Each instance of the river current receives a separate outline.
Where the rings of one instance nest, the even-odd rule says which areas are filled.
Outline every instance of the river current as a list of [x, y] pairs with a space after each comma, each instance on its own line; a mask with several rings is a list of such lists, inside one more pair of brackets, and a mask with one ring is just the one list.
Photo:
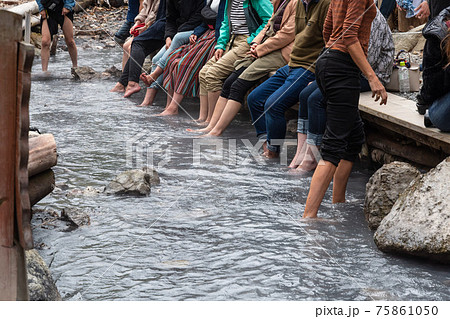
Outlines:
[[[91, 224], [71, 231], [58, 227], [37, 227], [42, 221], [33, 217], [35, 243], [50, 269], [64, 300], [450, 300], [450, 274], [447, 267], [418, 260], [384, 254], [377, 249], [373, 241], [373, 233], [368, 229], [363, 212], [365, 185], [373, 172], [358, 164], [350, 177], [346, 204], [332, 205], [330, 189], [326, 195], [317, 220], [303, 221], [301, 216], [312, 175], [302, 177], [290, 174], [279, 160], [262, 160], [248, 151], [257, 141], [247, 112], [243, 111], [224, 134], [224, 138], [205, 146], [185, 131], [193, 125], [190, 116], [181, 111], [179, 117], [161, 118], [151, 116], [162, 110], [165, 100], [161, 91], [153, 107], [139, 108], [134, 106], [143, 99], [143, 91], [130, 99], [123, 99], [120, 94], [108, 92], [114, 80], [73, 81], [70, 77], [70, 65], [68, 52], [59, 52], [50, 61], [51, 78], [33, 77], [30, 106], [31, 126], [39, 128], [42, 133], [54, 133], [59, 156], [55, 170], [57, 190], [34, 207], [59, 211], [70, 206], [89, 211]], [[81, 194], [86, 188], [101, 189], [118, 174], [128, 169], [139, 168], [146, 164], [153, 164], [161, 176], [161, 184], [153, 187], [149, 197], [110, 196], [102, 194]], [[94, 49], [79, 49], [79, 65], [88, 65], [99, 71], [120, 63], [121, 57], [118, 49]], [[182, 104], [194, 119], [198, 113], [198, 99], [187, 99]], [[40, 69], [40, 59], [36, 57], [33, 68], [35, 75]], [[288, 148], [289, 159], [293, 157], [294, 148]], [[201, 154], [193, 151], [198, 146]]]

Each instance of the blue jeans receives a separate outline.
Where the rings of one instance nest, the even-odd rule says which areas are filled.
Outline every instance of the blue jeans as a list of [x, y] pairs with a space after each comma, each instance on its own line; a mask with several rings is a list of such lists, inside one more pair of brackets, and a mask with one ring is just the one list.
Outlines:
[[275, 74], [250, 93], [247, 100], [250, 111], [258, 137], [263, 138], [267, 137], [268, 149], [274, 152], [279, 152], [280, 147], [275, 140], [284, 139], [286, 132], [286, 126], [285, 111], [299, 101], [299, 94], [310, 82], [314, 80], [314, 73], [303, 68], [291, 68], [287, 65], [278, 70]]
[[298, 126], [297, 133], [307, 134], [307, 143], [311, 145], [320, 146], [322, 141], [322, 137], [326, 127], [326, 107], [324, 99], [316, 81], [314, 81], [304, 89], [301, 92], [299, 96], [299, 111]]
[[438, 99], [439, 100], [434, 101], [428, 111], [431, 122], [439, 129], [444, 132], [450, 132], [450, 93], [447, 94]]
[[[185, 32], [180, 32], [176, 34], [173, 38], [170, 46], [167, 50], [164, 45], [161, 49], [152, 59], [152, 73], [158, 66], [164, 69], [171, 53], [178, 48], [183, 45], [189, 43], [189, 37], [192, 35], [193, 31], [183, 31]], [[157, 89], [162, 86], [163, 80], [163, 76], [161, 74], [155, 82], [150, 85], [150, 89], [151, 88]]]

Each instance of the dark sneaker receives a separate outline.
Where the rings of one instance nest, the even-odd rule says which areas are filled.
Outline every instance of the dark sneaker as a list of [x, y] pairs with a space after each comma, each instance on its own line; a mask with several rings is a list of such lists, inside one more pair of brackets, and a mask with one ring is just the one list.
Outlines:
[[426, 111], [430, 106], [430, 104], [424, 102], [420, 94], [418, 94], [417, 97], [417, 101], [416, 105], [418, 113], [422, 115], [424, 115]]
[[426, 111], [426, 113], [424, 115], [424, 126], [428, 128], [433, 128], [435, 127], [433, 123], [431, 121], [428, 114], [428, 111]]

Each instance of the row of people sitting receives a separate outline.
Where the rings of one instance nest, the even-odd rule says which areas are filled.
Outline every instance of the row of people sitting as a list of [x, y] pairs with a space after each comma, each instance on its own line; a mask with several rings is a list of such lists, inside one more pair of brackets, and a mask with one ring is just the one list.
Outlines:
[[[167, 13], [165, 9], [165, 0], [144, 0], [144, 8], [136, 18], [136, 27], [142, 21], [151, 26], [129, 42], [131, 46], [130, 59], [126, 62], [122, 76], [112, 91], [121, 91], [127, 97], [140, 90], [139, 76], [145, 56], [163, 46], [153, 59], [151, 75], [142, 74], [140, 78], [149, 87], [142, 105], [151, 105], [159, 89], [168, 90], [166, 108], [160, 115], [175, 115], [184, 96], [200, 96], [200, 111], [198, 122], [205, 124], [204, 128], [187, 130], [214, 136], [220, 136], [231, 122], [240, 109], [248, 92], [257, 85], [246, 99], [258, 137], [266, 142], [264, 155], [270, 158], [277, 157], [280, 151], [280, 142], [285, 138], [286, 128], [285, 111], [299, 102], [298, 137], [297, 152], [289, 167], [304, 171], [311, 171], [317, 166], [317, 155], [325, 129], [326, 113], [324, 100], [315, 78], [315, 63], [324, 47], [323, 28], [331, 0], [275, 0], [273, 8], [270, 0], [212, 0], [207, 3], [210, 9], [217, 13], [217, 21], [202, 21], [203, 1], [185, 1], [167, 0]], [[394, 55], [394, 46], [391, 32], [383, 15], [378, 11], [372, 23], [368, 52], [368, 60], [383, 86], [387, 83], [391, 74]], [[371, 91], [368, 80], [361, 75], [361, 91]], [[165, 45], [161, 35], [165, 22]], [[275, 75], [258, 85], [274, 71]], [[154, 23], [147, 21], [149, 16], [154, 17]], [[158, 1], [158, 11], [154, 3]]]

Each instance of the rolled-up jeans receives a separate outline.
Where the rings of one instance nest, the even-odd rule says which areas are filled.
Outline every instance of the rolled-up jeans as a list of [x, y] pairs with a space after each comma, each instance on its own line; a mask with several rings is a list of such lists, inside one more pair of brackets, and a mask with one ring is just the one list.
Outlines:
[[297, 132], [303, 134], [307, 134], [307, 144], [318, 146], [321, 146], [323, 134], [326, 126], [326, 110], [323, 96], [316, 81], [314, 81], [301, 91], [299, 98], [299, 113]]
[[316, 76], [319, 87], [325, 99], [326, 103], [327, 120], [325, 133], [323, 137], [321, 150], [322, 158], [336, 166], [343, 160], [354, 162], [357, 158], [365, 139], [364, 130], [364, 126], [360, 116], [358, 108], [361, 84], [360, 81], [360, 71], [349, 54], [335, 50], [327, 50], [316, 63]]
[[280, 148], [279, 141], [285, 139], [286, 127], [285, 111], [294, 105], [298, 102], [299, 93], [307, 86], [309, 82], [314, 81], [314, 73], [302, 67], [292, 68], [287, 65], [277, 70], [275, 74], [250, 93], [247, 99], [248, 105], [258, 138], [267, 138], [267, 146], [270, 151], [280, 153]]
[[450, 132], [450, 93], [447, 94], [438, 99], [439, 100], [434, 101], [428, 111], [431, 122], [439, 129], [444, 132]]
[[[158, 66], [164, 70], [168, 60], [171, 53], [178, 48], [183, 45], [189, 43], [189, 37], [193, 34], [193, 30], [189, 31], [185, 31], [177, 33], [173, 38], [171, 44], [167, 50], [164, 45], [160, 50], [152, 59], [152, 73]], [[150, 85], [150, 89], [151, 88], [159, 89], [162, 85], [163, 79], [163, 75], [160, 75], [157, 80]]]

